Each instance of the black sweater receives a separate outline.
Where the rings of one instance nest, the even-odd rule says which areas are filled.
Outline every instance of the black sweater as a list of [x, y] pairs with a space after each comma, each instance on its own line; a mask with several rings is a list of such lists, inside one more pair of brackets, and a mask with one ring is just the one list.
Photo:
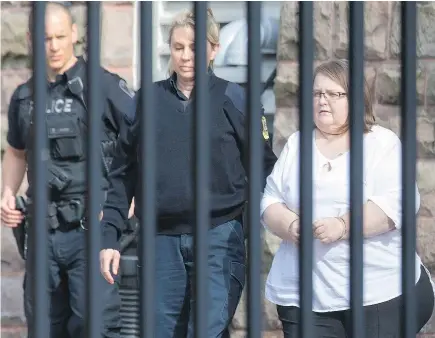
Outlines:
[[[172, 78], [154, 83], [157, 142], [157, 159], [155, 164], [157, 173], [156, 192], [157, 234], [184, 234], [193, 233], [193, 219], [194, 213], [192, 144], [193, 140], [193, 120], [194, 100], [187, 101], [177, 89]], [[246, 99], [244, 89], [236, 84], [227, 82], [211, 74], [208, 78], [211, 104], [211, 200], [211, 225], [215, 226], [226, 222], [239, 216], [246, 200], [247, 170], [243, 162], [244, 154], [247, 147], [245, 140], [245, 113]], [[102, 221], [103, 235], [102, 242], [103, 248], [118, 248], [117, 243], [128, 215], [129, 205], [135, 196], [135, 215], [141, 220], [141, 198], [140, 193], [142, 172], [138, 158], [140, 143], [140, 123], [138, 117], [132, 127], [126, 125], [120, 136], [115, 157], [112, 164], [110, 179], [110, 186], [104, 208], [104, 216]], [[265, 151], [264, 156], [264, 187], [267, 177], [272, 171], [276, 158], [269, 143], [267, 131], [263, 129]], [[138, 101], [141, 94], [140, 89], [136, 96]], [[136, 116], [140, 117], [140, 112], [136, 112]]]

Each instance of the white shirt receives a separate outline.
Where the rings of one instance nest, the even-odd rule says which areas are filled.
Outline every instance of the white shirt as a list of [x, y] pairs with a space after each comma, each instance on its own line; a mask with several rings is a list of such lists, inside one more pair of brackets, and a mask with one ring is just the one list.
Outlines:
[[[390, 300], [401, 294], [401, 193], [401, 141], [392, 131], [380, 126], [374, 126], [371, 132], [364, 135], [363, 182], [364, 203], [370, 200], [378, 205], [394, 222], [396, 229], [375, 237], [364, 239], [363, 250], [364, 263], [363, 272], [363, 301], [365, 306]], [[324, 244], [314, 238], [313, 267], [313, 311], [322, 312], [350, 309], [350, 252], [349, 240], [342, 240], [329, 244]], [[346, 214], [349, 210], [349, 199], [350, 151], [333, 160], [329, 160], [322, 155], [316, 146], [313, 132], [313, 221], [327, 217], [336, 217]], [[299, 132], [295, 132], [288, 140], [276, 163], [273, 171], [268, 178], [261, 204], [261, 216], [269, 205], [282, 203], [299, 215]], [[270, 302], [284, 306], [299, 306], [298, 247], [291, 242], [282, 241], [273, 261], [266, 284], [265, 296]], [[416, 253], [416, 283], [420, 276], [420, 258]], [[416, 185], [416, 213], [420, 205], [420, 196]], [[332, 170], [326, 171], [323, 166], [329, 162]]]

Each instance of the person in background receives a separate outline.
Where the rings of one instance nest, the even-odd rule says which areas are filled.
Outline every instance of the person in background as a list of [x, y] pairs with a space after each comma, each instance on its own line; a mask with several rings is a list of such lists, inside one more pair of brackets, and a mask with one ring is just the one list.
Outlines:
[[[86, 117], [88, 113], [85, 100], [86, 94], [86, 62], [83, 57], [75, 57], [73, 45], [77, 42], [78, 30], [71, 14], [69, 2], [49, 2], [46, 7], [45, 28], [45, 40], [47, 63], [47, 103], [46, 116], [50, 159], [48, 163], [49, 200], [47, 226], [49, 251], [50, 338], [68, 337], [75, 338], [85, 337], [86, 257], [86, 221], [85, 217], [87, 188], [86, 181]], [[8, 114], [8, 142], [2, 164], [1, 220], [4, 226], [15, 229], [21, 225], [25, 215], [17, 209], [16, 194], [27, 169], [28, 186], [26, 202], [28, 210], [35, 192], [32, 178], [33, 164], [31, 160], [34, 147], [32, 79], [16, 88], [10, 102]], [[101, 68], [103, 97], [101, 117], [102, 144], [100, 154], [104, 169], [102, 193], [108, 188], [107, 177], [119, 132], [134, 119], [134, 92], [128, 89], [125, 80]], [[120, 307], [121, 303], [117, 286], [108, 284], [101, 278], [103, 317], [102, 337], [119, 338], [121, 327]], [[32, 257], [37, 249], [29, 238], [27, 247], [19, 241], [20, 252], [27, 254], [24, 285], [24, 305], [29, 337], [33, 337], [33, 311], [35, 306], [32, 293]], [[32, 237], [32, 220], [28, 219], [29, 236]], [[33, 22], [31, 13], [29, 23], [31, 33]]]
[[[312, 229], [314, 238], [313, 283], [313, 309], [315, 332], [314, 337], [351, 337], [349, 237], [350, 228], [349, 205], [349, 161], [350, 157], [349, 142], [349, 81], [348, 76], [349, 68], [347, 60], [336, 60], [324, 63], [317, 67], [314, 73], [313, 105], [314, 109], [313, 152], [313, 220]], [[364, 290], [363, 300], [365, 320], [365, 338], [401, 337], [402, 292], [401, 287], [401, 226], [411, 226], [402, 222], [401, 199], [401, 141], [393, 132], [376, 124], [369, 89], [365, 81], [364, 94], [364, 141], [363, 180], [364, 202], [363, 208]], [[262, 220], [266, 228], [283, 240], [274, 258], [266, 284], [266, 298], [277, 305], [278, 314], [283, 326], [284, 338], [299, 337], [299, 295], [298, 248], [300, 231], [299, 214], [299, 131], [290, 136], [267, 182], [261, 205]], [[434, 294], [429, 274], [416, 253], [415, 287], [417, 306], [417, 333], [430, 318], [434, 305]], [[420, 196], [416, 185], [416, 213], [420, 204]]]
[[[156, 271], [154, 276], [156, 288], [155, 338], [193, 338], [193, 314], [195, 302], [194, 277], [194, 230], [193, 171], [192, 160], [193, 132], [192, 116], [195, 107], [194, 86], [195, 71], [207, 72], [207, 69], [195, 70], [194, 30], [195, 22], [193, 12], [184, 12], [175, 18], [169, 31], [169, 43], [171, 56], [170, 78], [154, 83], [154, 95], [157, 104], [155, 108], [157, 137], [157, 210]], [[228, 327], [232, 320], [245, 284], [245, 250], [243, 222], [242, 217], [246, 200], [246, 183], [247, 169], [244, 165], [246, 160], [245, 117], [246, 93], [240, 86], [217, 77], [212, 71], [213, 61], [219, 49], [219, 26], [209, 9], [207, 25], [208, 88], [211, 102], [209, 114], [211, 121], [211, 209], [211, 226], [209, 230], [209, 316], [207, 338], [229, 337]], [[142, 214], [140, 190], [143, 170], [140, 166], [140, 122], [138, 118], [133, 127], [119, 139], [117, 155], [114, 160], [110, 179], [111, 187], [108, 193], [102, 221], [104, 250], [100, 252], [101, 272], [110, 284], [118, 271], [120, 254], [117, 243], [127, 216], [129, 204], [134, 195], [136, 205], [135, 214], [140, 222]], [[264, 183], [277, 160], [270, 146], [267, 129], [263, 123], [263, 130], [257, 131], [264, 136]], [[262, 119], [262, 112], [258, 110], [258, 118]], [[137, 95], [139, 100], [141, 93], [140, 89]]]

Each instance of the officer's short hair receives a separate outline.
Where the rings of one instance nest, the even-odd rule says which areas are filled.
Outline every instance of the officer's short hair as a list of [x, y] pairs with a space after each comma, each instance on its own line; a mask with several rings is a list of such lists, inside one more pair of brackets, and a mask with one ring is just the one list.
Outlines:
[[[46, 1], [47, 5], [56, 5], [63, 9], [68, 15], [72, 25], [74, 23], [74, 19], [71, 10], [72, 6], [72, 2], [70, 1]], [[29, 32], [33, 31], [33, 23], [34, 11], [34, 7], [35, 6], [31, 5], [31, 9], [29, 17], [29, 24], [28, 26]]]

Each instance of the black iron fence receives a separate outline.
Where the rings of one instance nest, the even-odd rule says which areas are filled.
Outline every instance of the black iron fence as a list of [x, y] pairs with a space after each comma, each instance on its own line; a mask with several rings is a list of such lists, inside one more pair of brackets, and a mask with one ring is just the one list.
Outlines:
[[[403, 156], [402, 160], [403, 206], [403, 248], [402, 273], [404, 308], [401, 324], [406, 338], [414, 337], [416, 309], [414, 292], [415, 274], [416, 225], [414, 184], [416, 172], [416, 2], [402, 2], [401, 52], [402, 76], [401, 80]], [[152, 2], [140, 2], [141, 84], [143, 92], [140, 103], [142, 118], [141, 157], [143, 161], [142, 207], [144, 216], [141, 222], [142, 242], [140, 256], [142, 263], [140, 283], [140, 337], [154, 337], [154, 279], [146, 277], [154, 273], [155, 246], [154, 242], [156, 217], [155, 209], [156, 143], [153, 108], [155, 103], [152, 93], [152, 67], [153, 13]], [[259, 70], [261, 66], [260, 34], [261, 2], [247, 2], [249, 67], [248, 76], [248, 95], [247, 138], [249, 142], [249, 236], [248, 240], [249, 264], [247, 289], [248, 338], [262, 337], [261, 260], [261, 230], [259, 208], [262, 188], [262, 139], [258, 131], [261, 127], [257, 114], [260, 110], [261, 82]], [[362, 204], [363, 124], [364, 24], [364, 2], [349, 2], [349, 31], [351, 146], [350, 200], [351, 208], [351, 288], [352, 338], [358, 338], [364, 335], [363, 290]], [[313, 334], [312, 317], [312, 200], [312, 143], [311, 132], [313, 128], [312, 108], [313, 57], [313, 2], [299, 2], [299, 75], [300, 89], [299, 98], [301, 141], [300, 184], [301, 208], [300, 283], [302, 323], [300, 337], [311, 338]], [[46, 96], [46, 72], [44, 34], [45, 2], [35, 2], [33, 37], [34, 63], [35, 151], [32, 159], [36, 196], [33, 210], [35, 222], [33, 239], [37, 248], [33, 264], [35, 280], [34, 291], [36, 305], [34, 329], [36, 338], [48, 338], [49, 325], [48, 321], [49, 299], [47, 292], [47, 237], [45, 212], [47, 203], [46, 184], [47, 147], [45, 118]], [[205, 114], [194, 114], [194, 145], [196, 223], [203, 225], [196, 228], [196, 337], [207, 337], [206, 328], [208, 308], [207, 285], [207, 231], [209, 203], [208, 191], [204, 188], [209, 180], [210, 160], [209, 117]], [[98, 215], [100, 211], [98, 200], [101, 170], [99, 160], [90, 155], [87, 170], [89, 190], [88, 209], [88, 226], [87, 327], [88, 337], [98, 337], [101, 324], [101, 306], [98, 287], [100, 235]], [[98, 67], [100, 63], [100, 2], [88, 2], [88, 104], [91, 112], [100, 108]], [[206, 69], [206, 36], [207, 2], [195, 2], [196, 69]], [[196, 72], [196, 111], [208, 112], [209, 99], [204, 72]], [[99, 153], [99, 121], [96, 114], [88, 114], [88, 154]]]

